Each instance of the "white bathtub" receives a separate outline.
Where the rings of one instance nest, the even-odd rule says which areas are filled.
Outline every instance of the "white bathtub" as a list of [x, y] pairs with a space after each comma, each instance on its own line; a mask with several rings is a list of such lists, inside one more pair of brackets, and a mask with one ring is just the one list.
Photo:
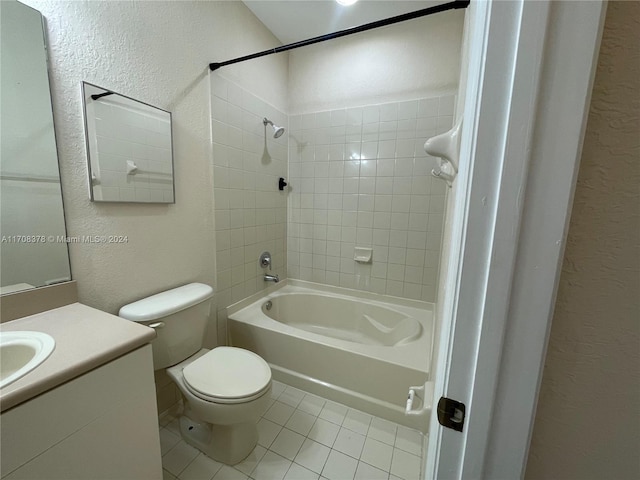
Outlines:
[[416, 420], [404, 414], [409, 387], [422, 385], [429, 380], [433, 322], [433, 304], [381, 296], [294, 280], [289, 280], [267, 295], [255, 296], [228, 308], [228, 334], [230, 344], [251, 350], [259, 354], [270, 364], [275, 379], [389, 420], [424, 430], [424, 425], [416, 425]]

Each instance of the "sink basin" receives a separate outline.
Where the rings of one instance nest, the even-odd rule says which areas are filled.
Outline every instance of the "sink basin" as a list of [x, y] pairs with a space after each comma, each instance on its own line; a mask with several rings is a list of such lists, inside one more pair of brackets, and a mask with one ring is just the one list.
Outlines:
[[49, 335], [41, 332], [31, 331], [5, 331], [0, 333], [0, 388], [4, 387], [15, 381], [34, 369], [44, 361], [45, 361], [54, 349], [55, 345], [55, 340]]

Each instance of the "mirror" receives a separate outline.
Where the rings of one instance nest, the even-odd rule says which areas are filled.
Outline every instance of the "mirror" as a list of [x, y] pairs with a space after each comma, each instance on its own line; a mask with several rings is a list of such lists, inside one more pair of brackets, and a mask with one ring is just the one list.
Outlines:
[[71, 280], [59, 171], [49, 84], [43, 18], [39, 12], [14, 0], [0, 1], [0, 33], [2, 49], [0, 60], [0, 93], [2, 100], [0, 107], [0, 119], [2, 126], [0, 134], [0, 293], [8, 293]]
[[82, 87], [91, 200], [100, 202], [175, 203], [173, 173], [172, 139], [171, 128], [171, 113], [106, 89], [84, 82]]

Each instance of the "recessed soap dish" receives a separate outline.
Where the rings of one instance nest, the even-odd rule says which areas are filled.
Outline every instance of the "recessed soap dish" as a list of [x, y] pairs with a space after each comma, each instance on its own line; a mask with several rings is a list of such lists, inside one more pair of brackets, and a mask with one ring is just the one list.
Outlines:
[[354, 254], [354, 261], [361, 263], [370, 263], [372, 259], [372, 253], [373, 249], [366, 247], [355, 247]]

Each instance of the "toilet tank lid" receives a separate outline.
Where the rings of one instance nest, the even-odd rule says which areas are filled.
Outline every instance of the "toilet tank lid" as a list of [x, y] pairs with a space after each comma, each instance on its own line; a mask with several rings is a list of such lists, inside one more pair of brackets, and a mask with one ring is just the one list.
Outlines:
[[119, 310], [119, 316], [132, 321], [143, 322], [162, 318], [185, 309], [202, 302], [212, 297], [213, 293], [213, 288], [208, 285], [199, 283], [192, 283], [174, 289], [159, 293], [124, 306]]

